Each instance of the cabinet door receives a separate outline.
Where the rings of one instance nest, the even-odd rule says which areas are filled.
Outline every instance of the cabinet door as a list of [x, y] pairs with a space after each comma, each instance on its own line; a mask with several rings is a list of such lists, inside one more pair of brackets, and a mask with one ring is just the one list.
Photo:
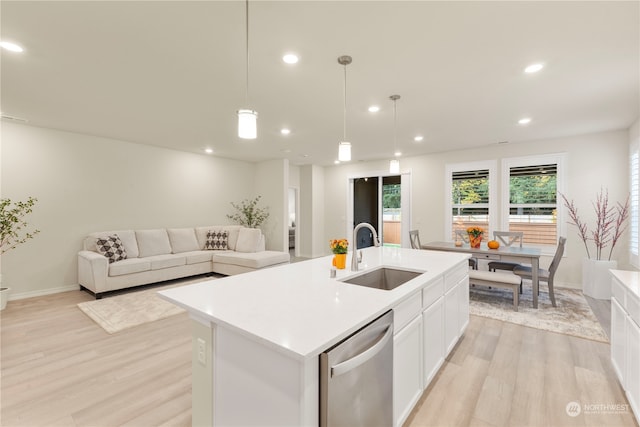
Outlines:
[[640, 419], [640, 327], [629, 317], [627, 317], [627, 367], [626, 378], [625, 378], [627, 397], [637, 418]]
[[460, 328], [459, 327], [459, 294], [460, 286], [455, 286], [446, 293], [444, 297], [444, 327], [445, 349], [445, 358], [453, 348], [458, 340]]
[[422, 393], [422, 315], [418, 316], [394, 336], [393, 389], [393, 402], [394, 426], [401, 426], [409, 415]]
[[459, 302], [459, 336], [462, 336], [468, 325], [469, 321], [469, 280], [467, 275], [459, 284], [458, 296]]
[[429, 306], [423, 313], [423, 343], [424, 375], [423, 388], [426, 388], [444, 361], [445, 352], [444, 343], [444, 312], [443, 307], [445, 298], [441, 297]]
[[622, 387], [626, 389], [625, 379], [626, 375], [626, 356], [625, 352], [626, 342], [626, 314], [623, 309], [615, 298], [611, 298], [611, 355], [612, 363]]

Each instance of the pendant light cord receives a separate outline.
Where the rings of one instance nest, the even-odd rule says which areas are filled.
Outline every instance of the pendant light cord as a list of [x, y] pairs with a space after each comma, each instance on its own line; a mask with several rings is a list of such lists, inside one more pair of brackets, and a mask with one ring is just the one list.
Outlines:
[[395, 151], [397, 151], [397, 99], [394, 99], [394, 154], [395, 156]]
[[343, 116], [343, 141], [347, 141], [346, 134], [346, 123], [347, 101], [347, 64], [344, 64], [344, 91], [343, 96], [344, 94]]
[[246, 104], [248, 107], [249, 101], [249, 0], [245, 0], [246, 12]]

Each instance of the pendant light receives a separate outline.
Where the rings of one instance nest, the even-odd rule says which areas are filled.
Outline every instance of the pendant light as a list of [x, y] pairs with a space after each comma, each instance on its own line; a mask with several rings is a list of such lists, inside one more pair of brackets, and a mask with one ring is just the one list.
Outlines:
[[346, 135], [346, 115], [347, 83], [347, 75], [346, 68], [352, 61], [351, 57], [346, 55], [338, 57], [338, 63], [344, 66], [344, 98], [343, 121], [343, 137], [342, 141], [338, 145], [338, 160], [342, 162], [343, 161], [351, 161], [351, 143], [347, 142]]
[[[398, 157], [399, 153], [397, 150], [397, 107], [396, 103], [399, 98], [400, 100], [400, 95], [391, 95], [389, 98], [393, 101], [394, 105], [394, 155]], [[396, 159], [391, 159], [389, 165], [389, 172], [393, 174], [398, 174], [400, 171], [400, 162]]]
[[[238, 137], [242, 139], [256, 139], [257, 135], [257, 112], [248, 108], [237, 110], [238, 120]], [[245, 0], [246, 24], [246, 103], [248, 106], [249, 100], [249, 1]]]

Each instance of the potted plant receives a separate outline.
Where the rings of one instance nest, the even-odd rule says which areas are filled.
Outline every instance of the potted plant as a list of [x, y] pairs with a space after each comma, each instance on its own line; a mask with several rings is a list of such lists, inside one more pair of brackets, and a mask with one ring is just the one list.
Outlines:
[[[583, 259], [583, 293], [597, 299], [610, 299], [611, 293], [609, 270], [617, 268], [617, 261], [611, 259], [613, 250], [627, 227], [626, 222], [629, 216], [629, 196], [625, 201], [624, 205], [618, 202], [612, 207], [609, 202], [608, 191], [601, 189], [592, 203], [596, 216], [596, 224], [594, 230], [589, 230], [588, 226], [580, 217], [573, 200], [569, 201], [565, 195], [561, 195], [568, 210], [571, 224], [577, 227], [579, 235], [583, 242], [586, 251], [587, 257]], [[589, 242], [593, 242], [595, 249], [593, 253], [589, 248]], [[606, 248], [609, 247], [608, 254]]]
[[226, 217], [243, 226], [251, 228], [258, 228], [269, 216], [268, 208], [262, 208], [257, 206], [262, 196], [258, 196], [253, 199], [245, 199], [239, 204], [231, 202], [232, 207], [237, 211], [232, 214], [227, 214]]
[[[34, 237], [40, 230], [35, 230], [31, 232], [27, 231], [28, 224], [24, 218], [31, 213], [33, 207], [38, 200], [30, 196], [26, 201], [20, 201], [14, 202], [8, 198], [0, 199], [0, 255], [10, 250], [14, 249], [19, 245]], [[8, 299], [10, 288], [2, 286], [2, 276], [0, 273], [0, 310], [5, 309]]]

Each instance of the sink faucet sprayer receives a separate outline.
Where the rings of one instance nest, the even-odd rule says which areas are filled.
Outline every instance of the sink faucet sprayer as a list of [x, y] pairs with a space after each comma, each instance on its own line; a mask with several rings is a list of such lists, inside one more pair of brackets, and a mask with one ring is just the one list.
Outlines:
[[351, 271], [358, 271], [358, 263], [362, 260], [361, 253], [358, 256], [357, 243], [357, 233], [360, 229], [365, 227], [369, 229], [372, 233], [375, 247], [379, 247], [380, 243], [375, 228], [371, 224], [367, 223], [360, 223], [353, 229], [353, 236], [354, 248], [352, 256]]

